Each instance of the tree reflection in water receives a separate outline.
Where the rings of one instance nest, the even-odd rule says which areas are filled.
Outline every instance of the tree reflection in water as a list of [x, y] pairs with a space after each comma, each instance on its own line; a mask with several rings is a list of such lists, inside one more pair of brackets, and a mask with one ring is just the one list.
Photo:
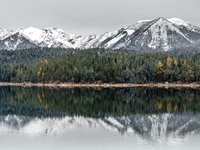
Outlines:
[[33, 88], [11, 87], [0, 87], [0, 114], [2, 115], [13, 114], [27, 116], [45, 117], [64, 116], [66, 115], [71, 116], [81, 116], [98, 118], [112, 116], [118, 117], [123, 116], [127, 116], [137, 114], [152, 114], [175, 113], [191, 112], [195, 113], [200, 111], [200, 91], [191, 89], [175, 89], [153, 88], [131, 88], [109, 89], [83, 89], [79, 88], [71, 89], [62, 89], [40, 88]]

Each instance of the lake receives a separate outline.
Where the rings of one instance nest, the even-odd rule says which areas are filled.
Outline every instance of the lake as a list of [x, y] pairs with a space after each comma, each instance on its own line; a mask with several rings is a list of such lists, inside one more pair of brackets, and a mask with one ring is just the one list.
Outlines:
[[124, 150], [128, 149], [145, 150], [162, 150], [195, 150], [199, 149], [200, 133], [200, 90], [188, 89], [143, 88], [98, 88], [94, 89], [88, 88], [72, 88], [68, 89], [56, 88], [0, 87], [0, 149], [12, 150], [16, 149], [25, 150], [45, 149], [50, 150], [56, 149], [61, 150], [67, 149], [74, 150], [98, 150], [107, 149]]

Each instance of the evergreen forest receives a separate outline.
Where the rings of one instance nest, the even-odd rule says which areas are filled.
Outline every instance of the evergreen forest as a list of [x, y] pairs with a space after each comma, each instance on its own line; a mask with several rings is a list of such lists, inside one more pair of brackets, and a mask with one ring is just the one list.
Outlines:
[[33, 49], [14, 51], [10, 51], [4, 50], [0, 51], [0, 82], [22, 82], [45, 83], [99, 83], [97, 84], [106, 83], [153, 83], [166, 82], [173, 83], [171, 82], [185, 83], [200, 82], [200, 53], [196, 52], [196, 53], [185, 51], [156, 52], [147, 53], [147, 52], [140, 53], [135, 51], [117, 50], [93, 49], [84, 50], [62, 49], [56, 48], [58, 49]]

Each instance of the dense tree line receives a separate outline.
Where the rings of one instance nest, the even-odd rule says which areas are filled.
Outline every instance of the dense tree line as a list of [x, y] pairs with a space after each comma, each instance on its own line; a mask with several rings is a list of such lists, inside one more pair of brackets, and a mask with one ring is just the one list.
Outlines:
[[[200, 82], [200, 54], [186, 53], [178, 54], [174, 52], [146, 53], [139, 53], [127, 51], [109, 51], [97, 49], [95, 50], [67, 50], [67, 52], [61, 49], [59, 53], [51, 54], [56, 52], [49, 49], [49, 53], [44, 53], [44, 52], [29, 54], [27, 51], [7, 52], [19, 57], [19, 60], [26, 59], [26, 61], [6, 61], [1, 63], [0, 68], [0, 82], [45, 82], [43, 83], [57, 82], [92, 83], [139, 83], [162, 82]], [[24, 56], [30, 56], [35, 55], [31, 58], [24, 58]], [[38, 55], [42, 53], [45, 57]], [[5, 55], [12, 58], [11, 55]], [[21, 53], [25, 52], [25, 54]]]
[[15, 51], [11, 50], [0, 50], [0, 63], [6, 63], [13, 62], [17, 63], [22, 62], [36, 61], [47, 58], [49, 59], [53, 58], [57, 56], [61, 56], [67, 54], [73, 50], [74, 49], [69, 49], [53, 48], [55, 49], [49, 48], [44, 48], [40, 49], [36, 49], [18, 50]]

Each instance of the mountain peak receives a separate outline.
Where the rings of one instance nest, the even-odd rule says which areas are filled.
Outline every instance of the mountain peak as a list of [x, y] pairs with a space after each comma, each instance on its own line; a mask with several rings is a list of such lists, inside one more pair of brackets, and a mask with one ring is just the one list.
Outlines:
[[159, 17], [155, 19], [154, 22], [154, 23], [161, 22], [159, 23], [166, 22], [170, 22], [168, 20], [162, 17]]
[[24, 30], [34, 31], [37, 30], [42, 30], [37, 28], [30, 26], [32, 27], [25, 28]]
[[167, 20], [163, 17], [159, 17], [155, 19], [158, 20], [162, 20], [160, 21]]

